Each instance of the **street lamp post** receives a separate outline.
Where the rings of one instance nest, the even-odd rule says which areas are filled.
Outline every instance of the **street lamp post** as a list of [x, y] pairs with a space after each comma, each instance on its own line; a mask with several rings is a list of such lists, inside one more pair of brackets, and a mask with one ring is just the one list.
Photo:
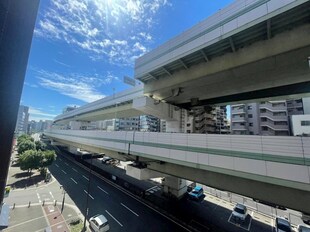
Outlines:
[[91, 177], [92, 173], [91, 175], [92, 169], [92, 153], [91, 155], [91, 160], [89, 170], [89, 174], [88, 183], [87, 192], [86, 205], [85, 212], [84, 221], [83, 230], [81, 231], [86, 231], [86, 222], [89, 211], [88, 202], [89, 202], [88, 198], [89, 200], [90, 188]]
[[63, 198], [62, 202], [61, 213], [62, 213], [64, 208], [65, 196], [66, 192], [62, 185], [61, 184], [60, 189], [63, 189]]

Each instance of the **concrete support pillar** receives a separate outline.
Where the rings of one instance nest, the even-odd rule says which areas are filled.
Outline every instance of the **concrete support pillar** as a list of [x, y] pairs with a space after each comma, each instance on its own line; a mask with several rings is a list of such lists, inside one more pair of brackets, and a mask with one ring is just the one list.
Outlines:
[[179, 178], [171, 176], [168, 176], [164, 178], [162, 182], [164, 193], [166, 195], [175, 197], [179, 199], [180, 198], [186, 193], [187, 189], [186, 180]]

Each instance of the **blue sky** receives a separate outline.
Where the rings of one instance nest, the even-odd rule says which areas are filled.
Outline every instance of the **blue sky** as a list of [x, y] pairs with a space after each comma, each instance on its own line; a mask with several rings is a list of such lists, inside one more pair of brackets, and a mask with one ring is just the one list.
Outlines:
[[157, 47], [211, 15], [232, 2], [232, 0], [215, 1], [211, 0], [57, 0], [49, 1], [43, 0], [40, 5], [33, 38], [21, 101], [22, 104], [30, 107], [30, 120], [43, 120], [52, 119], [61, 113], [63, 108], [69, 105], [79, 106], [113, 94], [113, 87], [118, 92], [131, 87], [122, 82], [125, 75], [133, 77], [134, 73], [134, 63], [135, 59]]

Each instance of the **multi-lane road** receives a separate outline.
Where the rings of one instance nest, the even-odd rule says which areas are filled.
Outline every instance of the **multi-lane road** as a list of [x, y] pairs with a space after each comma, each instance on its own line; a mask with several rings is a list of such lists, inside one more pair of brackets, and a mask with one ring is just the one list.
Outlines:
[[110, 231], [189, 231], [181, 225], [169, 219], [156, 210], [149, 207], [144, 204], [137, 199], [118, 189], [117, 186], [112, 186], [99, 176], [95, 175], [90, 176], [88, 172], [73, 162], [72, 161], [59, 157], [50, 168], [51, 172], [63, 187], [69, 196], [84, 214], [86, 211], [86, 204], [88, 204], [88, 218], [96, 214], [104, 214], [109, 221], [110, 227]]
[[[49, 168], [51, 172], [58, 182], [56, 182], [36, 188], [12, 191], [10, 198], [6, 202], [11, 205], [15, 202], [17, 205], [26, 204], [30, 201], [34, 203], [46, 201], [54, 201], [61, 202], [63, 198], [65, 189], [65, 203], [75, 204], [84, 215], [86, 213], [86, 203], [89, 210], [87, 218], [97, 214], [104, 214], [109, 221], [110, 225], [110, 231], [190, 231], [179, 223], [167, 217], [160, 212], [143, 203], [140, 199], [123, 190], [111, 181], [105, 179], [96, 174], [90, 175], [88, 171], [82, 168], [80, 164], [60, 156], [58, 156], [55, 162]], [[264, 217], [260, 221], [258, 213], [250, 211], [250, 216], [244, 225], [235, 224], [231, 219], [231, 210], [234, 205], [229, 205], [229, 202], [222, 201], [207, 194], [206, 201], [200, 202], [194, 202], [187, 200], [183, 200], [173, 206], [178, 215], [182, 221], [202, 231], [272, 231], [273, 219]], [[58, 188], [60, 183], [63, 189]], [[14, 199], [14, 201], [10, 202], [10, 199]]]

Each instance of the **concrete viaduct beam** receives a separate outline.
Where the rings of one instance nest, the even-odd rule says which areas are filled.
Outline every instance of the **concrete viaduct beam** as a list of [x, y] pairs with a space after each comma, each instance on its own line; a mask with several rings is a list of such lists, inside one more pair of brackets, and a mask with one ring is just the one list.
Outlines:
[[247, 179], [236, 176], [228, 175], [200, 169], [194, 168], [168, 163], [161, 164], [153, 162], [148, 165], [148, 169], [174, 176], [179, 177], [196, 182], [219, 189], [239, 194], [263, 201], [273, 203], [277, 205], [297, 210], [305, 213], [310, 214], [310, 205], [305, 203], [310, 201], [310, 196], [309, 191], [305, 191], [298, 189], [290, 188], [279, 185], [265, 183], [251, 179]]
[[[310, 77], [310, 71], [308, 62], [308, 58], [310, 54], [310, 23], [297, 28], [284, 32], [266, 40], [260, 41], [231, 53], [216, 57], [208, 62], [203, 62], [185, 69], [172, 73], [171, 77], [161, 78], [157, 80], [146, 82], [144, 89], [144, 93], [157, 99], [164, 99], [170, 95], [172, 89], [181, 88], [182, 92], [180, 95], [169, 98], [169, 103], [180, 105], [187, 103], [194, 98], [201, 100], [211, 99], [248, 92], [268, 89], [282, 86], [286, 86], [309, 81]], [[255, 95], [247, 96], [252, 99], [256, 99]], [[290, 95], [290, 92], [285, 92], [284, 95]]]

